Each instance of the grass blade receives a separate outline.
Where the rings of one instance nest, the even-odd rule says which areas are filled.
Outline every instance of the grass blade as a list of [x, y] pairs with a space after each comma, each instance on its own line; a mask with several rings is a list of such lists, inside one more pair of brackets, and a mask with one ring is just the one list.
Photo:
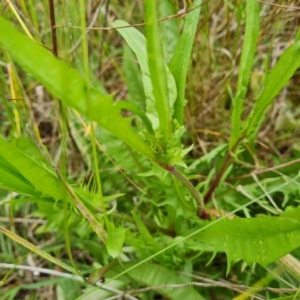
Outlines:
[[7, 236], [16, 242], [20, 244], [28, 249], [33, 252], [39, 255], [49, 261], [72, 273], [74, 274], [78, 274], [75, 269], [61, 261], [52, 256], [46, 252], [40, 249], [36, 246], [21, 237], [10, 231], [1, 226], [0, 227], [0, 231]]
[[199, 19], [199, 15], [201, 8], [199, 5], [202, 3], [202, 0], [194, 0], [194, 7], [199, 6], [200, 7], [187, 14], [184, 27], [178, 43], [174, 53], [169, 64], [170, 71], [173, 75], [176, 82], [177, 90], [177, 97], [174, 108], [174, 117], [179, 123], [181, 126], [183, 123], [184, 110], [185, 100], [185, 95], [186, 77], [191, 54], [197, 27]]
[[246, 94], [254, 59], [254, 55], [256, 50], [256, 46], [259, 34], [259, 8], [257, 0], [247, 0], [246, 21], [246, 26], [245, 35], [240, 62], [238, 81], [237, 89], [235, 98], [233, 100], [232, 125], [231, 135], [230, 142], [230, 149], [232, 149], [241, 136], [241, 117], [243, 110], [243, 101]]

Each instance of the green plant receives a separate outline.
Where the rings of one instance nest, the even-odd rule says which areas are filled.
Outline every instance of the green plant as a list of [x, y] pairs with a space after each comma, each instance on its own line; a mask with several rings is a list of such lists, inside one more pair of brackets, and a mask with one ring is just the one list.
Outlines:
[[[146, 36], [122, 20], [113, 21], [112, 25], [128, 44], [127, 55], [135, 54], [139, 64], [140, 71], [131, 64], [126, 65], [127, 73], [134, 72], [139, 81], [138, 96], [131, 90], [133, 101], [113, 101], [113, 97], [91, 86], [86, 33], [85, 8], [83, 0], [80, 7], [83, 42], [82, 54], [84, 76], [56, 57], [36, 41], [30, 39], [15, 29], [11, 23], [0, 17], [0, 44], [6, 52], [6, 56], [35, 78], [56, 98], [67, 108], [72, 108], [90, 122], [90, 132], [95, 174], [86, 185], [74, 185], [53, 162], [52, 158], [44, 148], [37, 137], [30, 137], [26, 149], [20, 146], [20, 138], [0, 138], [0, 188], [28, 196], [16, 203], [37, 203], [44, 213], [51, 208], [56, 209], [57, 218], [63, 220], [63, 230], [68, 238], [71, 225], [78, 223], [82, 215], [106, 247], [101, 257], [105, 266], [95, 269], [87, 283], [94, 284], [103, 277], [108, 277], [110, 283], [117, 279], [126, 284], [132, 279], [142, 284], [152, 286], [175, 283], [184, 284], [184, 280], [168, 269], [174, 262], [191, 271], [192, 260], [202, 252], [213, 253], [212, 260], [219, 251], [227, 254], [227, 275], [230, 271], [231, 264], [240, 258], [249, 264], [258, 263], [265, 267], [299, 247], [299, 208], [293, 208], [281, 213], [276, 205], [263, 204], [272, 212], [280, 215], [243, 218], [233, 215], [243, 210], [249, 216], [248, 206], [255, 203], [266, 194], [283, 191], [287, 185], [282, 174], [272, 181], [267, 178], [253, 185], [246, 185], [242, 195], [237, 196], [223, 186], [234, 163], [247, 164], [246, 156], [253, 148], [259, 127], [264, 120], [266, 110], [300, 65], [299, 51], [300, 41], [296, 41], [286, 49], [265, 80], [263, 89], [250, 113], [244, 118], [243, 108], [254, 62], [259, 33], [259, 6], [256, 0], [248, 0], [246, 8], [246, 25], [236, 91], [232, 97], [231, 130], [229, 144], [216, 148], [188, 166], [185, 175], [183, 169], [187, 167], [183, 159], [192, 148], [183, 146], [183, 125], [186, 79], [193, 44], [198, 24], [202, 1], [194, 1], [193, 10], [187, 13], [185, 23], [169, 62], [165, 60], [159, 34], [155, 1], [147, 0], [145, 4]], [[105, 194], [103, 181], [99, 174], [97, 144], [98, 137], [105, 141], [111, 151], [126, 144], [131, 151], [136, 151], [127, 162], [121, 159], [118, 151], [114, 157], [120, 165], [132, 164], [137, 181], [145, 183], [146, 194], [140, 197], [150, 208], [150, 218], [154, 216], [155, 223], [142, 219], [143, 210], [121, 202], [124, 193]], [[48, 260], [85, 279], [90, 270], [80, 270], [72, 258], [71, 243], [67, 237], [67, 247], [71, 266], [61, 262], [5, 228], [0, 227], [2, 233]], [[225, 155], [218, 163], [219, 171], [208, 175], [206, 182], [195, 187], [188, 178], [194, 179], [203, 162], [210, 164], [218, 154]], [[161, 287], [155, 289], [170, 299], [179, 299], [187, 294], [194, 299], [204, 299], [195, 288], [187, 287], [177, 290]], [[224, 193], [227, 204], [219, 206], [220, 210], [218, 218], [214, 219], [209, 203], [217, 188]], [[124, 243], [132, 247], [129, 253], [134, 256], [135, 263], [123, 263]], [[126, 215], [120, 215], [109, 202], [117, 198], [118, 205]], [[123, 117], [122, 109], [132, 113], [137, 126], [132, 126], [132, 118]], [[298, 174], [293, 178], [294, 190], [299, 189]], [[179, 31], [177, 24], [173, 23], [171, 32]], [[95, 257], [98, 245], [93, 237]], [[93, 121], [106, 130], [94, 128]], [[261, 195], [261, 185], [269, 191]], [[172, 8], [172, 1], [166, 1], [167, 5]], [[230, 213], [223, 212], [228, 206]], [[131, 225], [125, 227], [125, 221]]]

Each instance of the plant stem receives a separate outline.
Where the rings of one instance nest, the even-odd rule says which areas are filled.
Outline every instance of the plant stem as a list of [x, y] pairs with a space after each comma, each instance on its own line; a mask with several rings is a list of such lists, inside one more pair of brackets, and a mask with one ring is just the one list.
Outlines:
[[203, 201], [198, 192], [188, 179], [177, 169], [173, 166], [166, 169], [169, 171], [188, 189], [195, 200], [196, 200], [198, 208], [197, 211], [199, 216], [201, 216], [201, 211], [203, 207], [204, 209], [204, 205]]
[[204, 203], [210, 202], [209, 201], [214, 191], [218, 185], [223, 175], [230, 163], [231, 159], [231, 153], [229, 150], [224, 161], [220, 169], [215, 178], [210, 186], [209, 190], [207, 192], [204, 197]]
[[54, 7], [54, 1], [52, 0], [48, 0], [49, 7], [50, 19], [51, 28], [52, 44], [52, 49], [55, 56], [58, 57], [57, 43], [56, 30], [55, 12]]
[[238, 147], [240, 143], [244, 138], [244, 136], [242, 136], [231, 149], [229, 149], [225, 159], [220, 169], [207, 192], [204, 197], [204, 203], [210, 202], [209, 201], [212, 195], [219, 183], [224, 173], [229, 165], [231, 161], [232, 156], [231, 153], [235, 151]]

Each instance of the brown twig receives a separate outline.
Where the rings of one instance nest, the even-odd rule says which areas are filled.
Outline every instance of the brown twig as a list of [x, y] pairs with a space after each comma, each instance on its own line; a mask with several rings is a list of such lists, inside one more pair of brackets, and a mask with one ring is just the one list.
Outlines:
[[253, 174], [258, 175], [265, 174], [263, 173], [273, 172], [286, 167], [291, 166], [295, 164], [300, 163], [300, 159], [296, 159], [294, 160], [289, 162], [276, 166], [261, 170], [257, 170], [252, 172], [249, 174], [247, 174], [231, 178], [227, 179], [227, 181], [236, 181], [242, 179], [244, 179], [252, 177]]
[[126, 292], [125, 291], [123, 295], [130, 294], [130, 295], [142, 293], [152, 290], [164, 289], [169, 288], [182, 288], [192, 286], [206, 287], [211, 288], [209, 287], [215, 288], [215, 287], [232, 289], [235, 290], [237, 289], [242, 290], [250, 290], [259, 292], [260, 291], [267, 291], [279, 294], [284, 293], [294, 293], [300, 290], [297, 288], [284, 288], [262, 287], [253, 287], [244, 285], [230, 284], [223, 283], [217, 282], [210, 283], [194, 282], [187, 282], [189, 283], [177, 284], [164, 284], [153, 286], [151, 286], [139, 289], [131, 290]]
[[294, 6], [283, 5], [269, 2], [261, 1], [262, 0], [257, 0], [259, 3], [268, 5], [273, 6], [274, 6], [282, 8], [287, 8], [296, 10], [300, 10], [300, 7]]
[[49, 5], [50, 21], [51, 27], [52, 45], [52, 50], [55, 56], [58, 57], [57, 41], [56, 30], [55, 12], [54, 8], [54, 4], [53, 0], [48, 0]]
[[[185, 10], [184, 8], [180, 10], [175, 14], [158, 19], [158, 22], [166, 21], [175, 18], [182, 17], [186, 15], [196, 9], [200, 7], [205, 5], [211, 1], [207, 0], [207, 1], [188, 10]], [[138, 27], [145, 26], [145, 23], [136, 23], [138, 24], [133, 24], [124, 26], [112, 27], [89, 27], [88, 30], [107, 30], [107, 31], [115, 29], [121, 29], [125, 28]], [[293, 9], [296, 10], [300, 10], [300, 7], [291, 6], [283, 5], [276, 4], [259, 0], [258, 1], [258, 2], [263, 4], [280, 7], [285, 8]], [[73, 26], [57, 25], [54, 27], [58, 28], [65, 27], [77, 29], [81, 29], [81, 27], [79, 26]]]

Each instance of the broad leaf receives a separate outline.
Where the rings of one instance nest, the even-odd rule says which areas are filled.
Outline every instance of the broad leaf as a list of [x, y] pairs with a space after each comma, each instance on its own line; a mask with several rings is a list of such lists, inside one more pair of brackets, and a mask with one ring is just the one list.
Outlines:
[[[23, 185], [31, 186], [34, 190], [33, 195], [36, 195], [36, 191], [40, 193], [40, 195], [53, 197], [56, 200], [63, 199], [66, 197], [67, 193], [64, 186], [58, 179], [55, 174], [43, 165], [39, 163], [21, 151], [13, 145], [0, 136], [0, 158], [2, 163], [10, 167], [2, 168], [2, 172], [11, 173], [8, 175], [13, 176], [17, 178], [22, 181], [23, 178]], [[21, 188], [24, 189], [24, 186], [18, 185], [15, 191]], [[29, 190], [25, 193], [27, 194], [31, 191]], [[12, 171], [8, 172], [8, 168]], [[9, 180], [7, 177], [5, 180]], [[16, 183], [20, 183], [18, 180]]]
[[300, 206], [299, 208], [288, 211], [277, 217], [269, 216], [261, 216], [249, 219], [236, 217], [232, 220], [226, 218], [207, 228], [195, 236], [195, 243], [201, 242], [205, 246], [212, 246], [215, 252], [221, 251], [226, 253], [228, 260], [228, 271], [232, 261], [238, 258], [243, 259], [246, 263], [250, 264], [254, 262], [260, 263], [261, 265], [266, 266], [292, 251], [300, 246]]
[[[146, 98], [146, 106], [147, 114], [152, 123], [153, 129], [156, 130], [159, 126], [159, 122], [158, 117], [155, 106], [155, 102], [153, 92], [153, 87], [150, 75], [150, 72], [148, 64], [147, 47], [146, 37], [135, 28], [118, 28], [118, 27], [129, 26], [129, 24], [120, 20], [114, 22], [112, 24], [122, 36], [135, 54], [138, 60], [141, 70], [144, 89], [145, 94]], [[175, 101], [177, 96], [176, 87], [175, 81], [167, 65], [163, 62], [167, 78], [168, 96], [169, 109], [172, 110]]]
[[47, 50], [17, 31], [11, 24], [0, 17], [0, 43], [23, 69], [34, 76], [38, 80], [56, 97], [60, 99], [64, 104], [75, 109], [86, 116], [89, 116], [89, 110], [91, 113], [91, 118], [124, 142], [153, 161], [157, 160], [155, 153], [149, 146], [145, 144], [141, 136], [134, 132], [130, 126], [129, 121], [123, 118], [117, 108], [113, 106], [112, 100], [112, 96], [105, 95], [93, 88], [89, 89], [90, 107], [87, 104], [87, 87], [85, 81], [77, 71], [59, 60]]
[[[22, 176], [11, 168], [6, 165], [4, 165], [0, 155], [0, 189], [3, 189], [16, 192], [19, 193], [28, 195], [32, 195], [36, 194], [36, 192], [32, 185]], [[39, 194], [38, 192], [37, 195]]]
[[136, 62], [136, 58], [135, 55], [131, 49], [127, 46], [124, 47], [123, 60], [123, 66], [126, 84], [128, 88], [128, 92], [130, 101], [131, 101], [141, 109], [144, 109], [145, 105], [144, 101], [145, 97], [144, 88], [142, 80], [141, 72]]

